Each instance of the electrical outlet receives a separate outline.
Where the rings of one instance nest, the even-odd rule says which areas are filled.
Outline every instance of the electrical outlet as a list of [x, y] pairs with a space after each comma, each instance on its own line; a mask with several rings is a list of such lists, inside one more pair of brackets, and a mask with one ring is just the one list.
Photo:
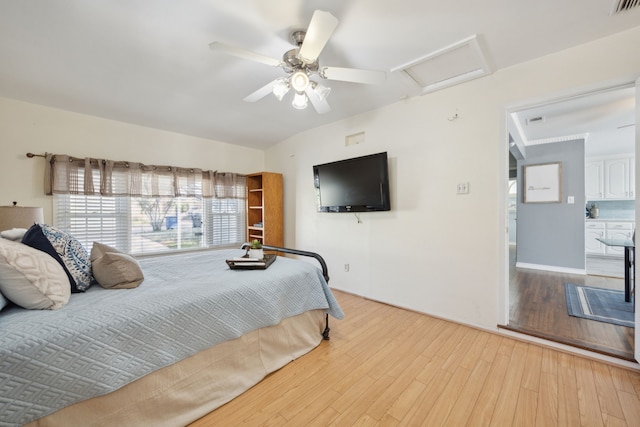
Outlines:
[[344, 270], [345, 272], [349, 272], [350, 266], [348, 263], [346, 264], [344, 264]]
[[469, 192], [469, 182], [463, 182], [457, 184], [457, 194], [468, 194]]

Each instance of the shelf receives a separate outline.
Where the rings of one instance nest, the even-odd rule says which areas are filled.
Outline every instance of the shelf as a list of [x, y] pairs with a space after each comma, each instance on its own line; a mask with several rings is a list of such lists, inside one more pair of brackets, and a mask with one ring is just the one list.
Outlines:
[[[247, 175], [246, 189], [247, 191], [247, 217], [246, 234], [248, 241], [257, 239], [267, 245], [276, 246], [282, 246], [283, 242], [283, 233], [282, 174], [266, 172], [261, 172]], [[257, 227], [253, 224], [262, 224], [262, 227]]]

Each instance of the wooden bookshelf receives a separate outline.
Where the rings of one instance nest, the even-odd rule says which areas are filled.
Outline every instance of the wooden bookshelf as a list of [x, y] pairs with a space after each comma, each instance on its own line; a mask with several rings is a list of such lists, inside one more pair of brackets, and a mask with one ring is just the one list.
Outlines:
[[247, 241], [249, 242], [255, 239], [259, 240], [264, 244], [274, 246], [283, 246], [283, 185], [282, 174], [267, 172], [261, 172], [248, 175], [246, 183], [247, 187]]

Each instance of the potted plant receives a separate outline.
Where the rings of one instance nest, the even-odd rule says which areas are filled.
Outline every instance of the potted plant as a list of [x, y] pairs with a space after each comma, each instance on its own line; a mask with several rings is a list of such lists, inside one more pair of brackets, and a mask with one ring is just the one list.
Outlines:
[[255, 239], [251, 242], [251, 246], [249, 250], [249, 258], [262, 259], [264, 258], [264, 254], [262, 244], [259, 239]]

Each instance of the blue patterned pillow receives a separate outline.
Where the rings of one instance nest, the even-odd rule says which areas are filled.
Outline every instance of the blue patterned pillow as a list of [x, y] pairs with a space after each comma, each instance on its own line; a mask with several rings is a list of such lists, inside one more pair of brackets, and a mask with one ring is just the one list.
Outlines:
[[93, 280], [91, 268], [91, 264], [88, 251], [84, 248], [80, 242], [68, 233], [45, 224], [34, 224], [25, 234], [21, 242], [49, 254], [60, 263], [68, 276], [71, 287], [71, 292], [82, 292], [89, 288]]

